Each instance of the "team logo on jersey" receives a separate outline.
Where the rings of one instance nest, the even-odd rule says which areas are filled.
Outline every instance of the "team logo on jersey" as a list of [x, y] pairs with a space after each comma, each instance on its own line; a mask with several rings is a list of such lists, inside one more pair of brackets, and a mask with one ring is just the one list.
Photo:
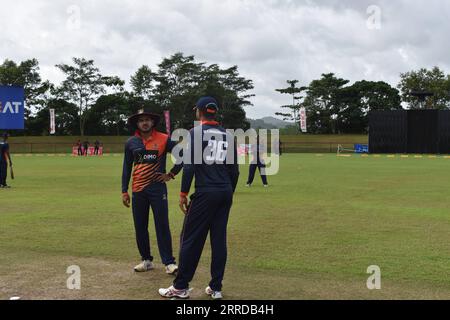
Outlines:
[[158, 151], [156, 150], [142, 150], [136, 154], [135, 161], [136, 163], [143, 164], [143, 163], [150, 164], [156, 163], [158, 159]]

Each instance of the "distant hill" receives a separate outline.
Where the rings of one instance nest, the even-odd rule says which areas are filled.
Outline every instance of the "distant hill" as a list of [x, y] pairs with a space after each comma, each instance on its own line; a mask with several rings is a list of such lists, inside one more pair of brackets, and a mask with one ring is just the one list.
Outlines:
[[292, 125], [295, 123], [285, 121], [272, 117], [265, 117], [261, 119], [246, 119], [250, 122], [251, 128], [260, 129], [277, 129], [284, 128], [290, 125]]
[[293, 122], [284, 121], [273, 117], [265, 117], [261, 119], [266, 123], [276, 126], [278, 128], [284, 128], [291, 125], [295, 125], [294, 124]]

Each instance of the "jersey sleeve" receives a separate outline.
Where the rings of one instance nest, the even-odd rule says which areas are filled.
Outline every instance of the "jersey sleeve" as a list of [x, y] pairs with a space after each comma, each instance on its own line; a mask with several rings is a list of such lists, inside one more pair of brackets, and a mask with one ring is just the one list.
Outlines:
[[131, 176], [133, 163], [133, 156], [132, 152], [129, 147], [128, 141], [125, 145], [122, 176], [122, 193], [128, 192], [128, 188]]
[[190, 131], [190, 138], [188, 142], [187, 148], [187, 152], [190, 152], [191, 157], [189, 163], [183, 163], [183, 172], [181, 186], [181, 193], [187, 195], [189, 192], [194, 176], [194, 163], [193, 165], [194, 159], [194, 136], [193, 131]]

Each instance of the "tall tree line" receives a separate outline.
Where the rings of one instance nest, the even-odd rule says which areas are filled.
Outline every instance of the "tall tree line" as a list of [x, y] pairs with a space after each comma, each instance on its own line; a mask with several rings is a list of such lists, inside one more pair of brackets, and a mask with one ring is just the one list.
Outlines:
[[[400, 74], [400, 81], [396, 88], [383, 81], [369, 81], [363, 80], [350, 84], [349, 80], [337, 77], [334, 73], [322, 74], [321, 78], [314, 80], [307, 86], [298, 86], [299, 80], [288, 80], [286, 88], [275, 90], [281, 93], [290, 95], [293, 99], [291, 104], [280, 107], [284, 110], [275, 114], [283, 116], [285, 120], [294, 121], [298, 129], [299, 118], [298, 111], [301, 107], [306, 108], [308, 133], [318, 134], [366, 133], [368, 129], [368, 115], [371, 110], [420, 109], [424, 108], [441, 109], [450, 109], [450, 77], [437, 67], [430, 69], [421, 69]], [[419, 100], [415, 94], [424, 92], [430, 94], [423, 103]]]
[[[113, 75], [103, 75], [93, 60], [82, 58], [73, 58], [70, 64], [58, 64], [54, 66], [64, 75], [64, 79], [58, 86], [41, 79], [38, 60], [30, 59], [18, 63], [6, 58], [0, 66], [0, 85], [19, 85], [24, 87], [26, 103], [24, 135], [47, 135], [49, 130], [49, 109], [56, 109], [56, 135], [122, 135], [130, 133], [125, 120], [130, 115], [146, 105], [159, 114], [168, 109], [171, 114], [171, 128], [189, 128], [194, 121], [193, 105], [198, 97], [207, 94], [218, 98], [222, 106], [220, 121], [228, 128], [249, 128], [244, 107], [251, 105], [253, 82], [239, 74], [238, 67], [222, 68], [217, 65], [196, 61], [194, 56], [186, 56], [182, 52], [162, 59], [154, 71], [147, 65], [140, 66], [130, 78], [131, 91], [125, 90], [125, 80]], [[372, 110], [393, 110], [405, 108], [418, 109], [423, 108], [450, 109], [450, 76], [437, 67], [430, 69], [420, 69], [400, 74], [400, 81], [396, 88], [383, 81], [358, 81], [352, 84], [346, 79], [340, 78], [333, 73], [323, 74], [320, 79], [313, 80], [306, 86], [300, 86], [298, 80], [287, 80], [287, 87], [275, 91], [291, 96], [292, 104], [285, 105], [277, 115], [298, 124], [300, 107], [305, 107], [308, 119], [308, 132], [332, 134], [368, 132], [368, 113]], [[419, 101], [414, 93], [426, 92], [431, 95], [424, 101]]]
[[[171, 128], [188, 128], [193, 125], [194, 117], [193, 106], [200, 95], [213, 95], [218, 99], [222, 107], [219, 120], [228, 128], [248, 128], [244, 107], [251, 105], [249, 98], [253, 96], [251, 92], [253, 85], [252, 81], [240, 76], [237, 66], [224, 69], [215, 64], [208, 64], [196, 61], [194, 56], [186, 56], [182, 53], [177, 53], [162, 60], [154, 71], [144, 64], [130, 78], [131, 91], [125, 90], [125, 81], [116, 76], [104, 76], [92, 60], [81, 58], [73, 58], [70, 64], [58, 64], [54, 67], [59, 69], [65, 77], [61, 84], [55, 85], [41, 79], [39, 72], [39, 63], [35, 58], [18, 63], [6, 59], [0, 66], [0, 85], [24, 85], [26, 103], [25, 130], [20, 134], [29, 135], [47, 135], [49, 131], [49, 109], [55, 109], [56, 117], [56, 135], [122, 135], [130, 133], [126, 121], [128, 116], [143, 107], [151, 107], [157, 114], [167, 110], [171, 113]], [[163, 131], [164, 120], [160, 125]]]

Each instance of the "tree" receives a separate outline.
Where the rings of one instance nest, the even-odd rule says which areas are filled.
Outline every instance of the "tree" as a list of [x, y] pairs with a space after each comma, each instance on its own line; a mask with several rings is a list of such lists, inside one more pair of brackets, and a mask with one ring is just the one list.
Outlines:
[[202, 62], [196, 62], [194, 56], [185, 56], [181, 53], [176, 53], [170, 57], [163, 59], [154, 75], [155, 84], [151, 101], [157, 111], [170, 110], [171, 116], [172, 128], [190, 128], [194, 120], [193, 106], [199, 97], [205, 95], [214, 95], [219, 101], [221, 106], [220, 117], [222, 124], [228, 128], [248, 128], [249, 124], [245, 118], [244, 106], [252, 105], [248, 99], [253, 95], [246, 92], [253, 89], [252, 81], [240, 76], [236, 65], [226, 69], [222, 69], [217, 65], [213, 64], [208, 66]]
[[47, 103], [47, 107], [41, 109], [34, 115], [27, 120], [27, 134], [34, 135], [49, 135], [50, 117], [49, 109], [55, 109], [55, 123], [56, 135], [79, 135], [79, 127], [77, 124], [79, 123], [77, 106], [64, 100], [58, 99], [50, 99]]
[[23, 85], [24, 83], [24, 78], [22, 72], [16, 62], [6, 59], [0, 66], [0, 83], [3, 85]]
[[[55, 109], [55, 130], [57, 135], [79, 135], [80, 133], [78, 124], [79, 120], [78, 108], [75, 104], [59, 99], [53, 99], [49, 101], [47, 110], [50, 109]], [[49, 123], [49, 110], [46, 118]]]
[[[112, 134], [123, 134], [127, 132], [126, 118], [142, 107], [150, 107], [156, 113], [162, 114], [164, 110], [171, 110], [171, 128], [190, 128], [194, 120], [193, 106], [199, 97], [205, 95], [213, 95], [218, 99], [221, 107], [218, 120], [228, 128], [240, 128], [247, 129], [250, 125], [246, 119], [244, 107], [252, 105], [249, 99], [254, 95], [248, 91], [253, 89], [253, 82], [240, 75], [237, 66], [222, 68], [215, 64], [208, 65], [203, 62], [196, 61], [194, 56], [186, 56], [182, 53], [177, 53], [162, 60], [155, 73], [146, 65], [141, 66], [130, 79], [133, 92], [129, 93], [124, 90], [124, 81], [116, 77], [104, 77], [91, 59], [73, 58], [71, 64], [59, 64], [55, 66], [66, 76], [61, 85], [55, 87], [48, 82], [41, 81], [37, 59], [30, 59], [19, 64], [7, 59], [0, 67], [0, 84], [24, 85], [28, 109], [26, 121], [27, 133], [39, 135], [48, 134], [49, 128], [49, 109], [54, 107], [56, 114], [57, 134]], [[164, 121], [160, 122], [159, 129], [164, 131]]]
[[192, 107], [195, 103], [196, 90], [200, 81], [202, 76], [203, 64], [196, 62], [194, 56], [185, 56], [181, 53], [177, 53], [168, 58], [164, 58], [158, 66], [158, 70], [155, 75], [156, 86], [154, 92], [155, 104], [159, 106], [163, 110], [170, 110], [174, 129], [175, 128], [185, 127], [191, 123], [192, 115]]
[[33, 58], [23, 61], [19, 64], [11, 60], [6, 59], [0, 66], [0, 84], [5, 85], [15, 85], [24, 87], [26, 105], [25, 114], [25, 120], [27, 121], [29, 117], [33, 114], [33, 111], [37, 111], [44, 107], [49, 98], [48, 95], [52, 86], [48, 81], [43, 82], [39, 73], [39, 65], [38, 60]]
[[99, 98], [89, 111], [89, 114], [87, 122], [87, 131], [89, 135], [122, 135], [128, 133], [127, 126], [127, 118], [132, 113], [130, 109], [129, 101], [127, 98], [127, 93], [120, 93], [116, 93], [107, 95], [103, 95]]
[[50, 92], [53, 86], [49, 81], [42, 81], [39, 72], [39, 62], [35, 59], [22, 61], [18, 68], [22, 71], [23, 80], [23, 84], [25, 92], [25, 96], [27, 103], [28, 107], [44, 108], [49, 98]]
[[[450, 75], [445, 75], [443, 71], [437, 67], [430, 70], [423, 68], [416, 71], [411, 71], [400, 75], [401, 79], [398, 88], [401, 92], [401, 96], [403, 101], [409, 104], [411, 109], [419, 109], [423, 107], [427, 108], [442, 109], [446, 109], [450, 108]], [[433, 94], [433, 96], [427, 98], [424, 105], [416, 97], [411, 94], [413, 92], [429, 92]]]
[[130, 83], [131, 81], [131, 86], [135, 95], [144, 99], [148, 99], [152, 96], [153, 87], [154, 75], [150, 68], [146, 65], [143, 65], [137, 70], [133, 76], [131, 76]]
[[293, 135], [298, 134], [298, 126], [296, 125], [289, 125], [284, 128], [281, 128], [279, 129], [280, 135]]
[[66, 78], [56, 92], [57, 92], [58, 97], [66, 99], [68, 102], [72, 102], [77, 105], [78, 109], [80, 133], [83, 137], [88, 113], [89, 110], [101, 94], [106, 93], [106, 87], [117, 85], [124, 82], [116, 77], [107, 77], [100, 74], [99, 69], [94, 66], [94, 61], [83, 58], [73, 58], [73, 65], [61, 64], [56, 65], [66, 76]]
[[343, 87], [336, 92], [336, 119], [335, 123], [337, 132], [342, 133], [358, 133], [367, 132], [368, 126], [368, 113], [373, 110], [394, 110], [401, 109], [400, 98], [398, 90], [392, 87], [388, 84], [384, 82], [372, 82], [363, 80], [359, 81], [348, 87]]
[[354, 83], [351, 87], [355, 88], [358, 94], [358, 98], [360, 102], [363, 109], [364, 114], [366, 114], [370, 111], [375, 110], [395, 110], [402, 109], [401, 103], [401, 99], [398, 90], [387, 83], [382, 81], [375, 82], [362, 80]]
[[338, 78], [332, 73], [322, 75], [321, 79], [313, 80], [307, 88], [307, 94], [302, 104], [306, 107], [308, 120], [308, 132], [325, 134], [338, 133], [339, 100], [339, 90], [349, 83], [349, 80]]
[[245, 130], [250, 129], [250, 124], [246, 119], [244, 107], [252, 105], [249, 99], [255, 95], [246, 92], [254, 88], [252, 81], [239, 76], [238, 67], [234, 66], [226, 69], [221, 69], [217, 64], [213, 64], [203, 69], [203, 76], [201, 82], [199, 83], [197, 96], [212, 95], [216, 97], [221, 106], [221, 110], [219, 114], [219, 120], [225, 128], [236, 129], [241, 128]]
[[286, 80], [289, 85], [287, 88], [281, 89], [276, 89], [276, 91], [285, 94], [290, 94], [292, 97], [292, 105], [286, 105], [280, 107], [282, 108], [290, 109], [290, 112], [280, 112], [274, 113], [277, 115], [282, 116], [284, 121], [292, 121], [298, 125], [298, 132], [300, 132], [300, 108], [303, 106], [298, 101], [304, 97], [297, 95], [306, 90], [306, 87], [296, 87], [296, 84], [300, 81], [296, 80]]

